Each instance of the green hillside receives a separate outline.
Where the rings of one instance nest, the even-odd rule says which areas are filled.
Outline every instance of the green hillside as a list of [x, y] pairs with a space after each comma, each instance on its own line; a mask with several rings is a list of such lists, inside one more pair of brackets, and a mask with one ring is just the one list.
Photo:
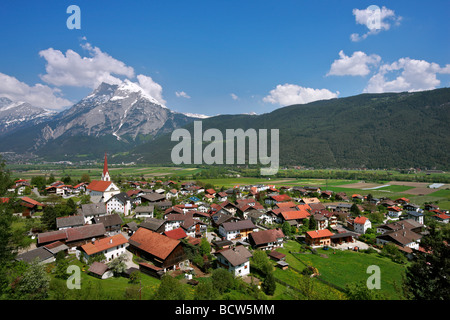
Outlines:
[[[270, 113], [261, 115], [224, 115], [202, 120], [203, 133], [207, 128], [218, 128], [225, 137], [225, 129], [279, 129], [280, 137], [280, 144], [279, 148], [281, 165], [301, 165], [318, 168], [403, 168], [414, 167], [444, 169], [449, 169], [448, 159], [450, 148], [450, 88], [411, 93], [366, 94], [344, 98], [320, 101], [302, 105], [294, 105], [278, 109]], [[171, 150], [179, 142], [170, 142], [170, 135], [164, 135], [150, 142], [140, 145], [129, 154], [143, 163], [171, 163]], [[193, 134], [193, 124], [189, 124], [186, 128]]]

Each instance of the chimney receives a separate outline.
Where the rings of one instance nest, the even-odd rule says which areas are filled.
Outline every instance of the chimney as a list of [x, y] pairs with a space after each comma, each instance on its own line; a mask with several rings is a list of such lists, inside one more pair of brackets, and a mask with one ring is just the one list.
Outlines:
[[113, 239], [111, 238], [110, 237], [109, 243], [112, 244], [113, 243]]
[[91, 241], [94, 246], [95, 243], [95, 238], [92, 238]]

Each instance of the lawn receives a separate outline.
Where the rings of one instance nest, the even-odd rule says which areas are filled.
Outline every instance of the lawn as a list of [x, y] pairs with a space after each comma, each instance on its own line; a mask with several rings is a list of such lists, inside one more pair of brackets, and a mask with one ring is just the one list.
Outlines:
[[[332, 250], [326, 250], [319, 249], [317, 254], [296, 254], [295, 256], [306, 264], [314, 266], [318, 269], [322, 279], [342, 288], [345, 288], [347, 284], [361, 281], [366, 282], [371, 273], [367, 273], [367, 268], [372, 265], [376, 265], [380, 268], [381, 276], [381, 287], [380, 291], [386, 300], [400, 299], [400, 296], [395, 289], [395, 285], [399, 286], [406, 268], [405, 265], [401, 265], [393, 262], [389, 259], [381, 256], [375, 253], [371, 254], [349, 251], [344, 251], [336, 250], [334, 255]], [[323, 257], [319, 254], [324, 254], [328, 257]]]
[[[79, 261], [73, 257], [69, 257], [70, 261], [70, 265], [78, 265], [82, 271], [84, 266], [85, 271], [81, 273], [81, 287], [80, 292], [75, 292], [75, 300], [80, 297], [97, 300], [97, 298], [102, 299], [106, 297], [110, 299], [119, 300], [125, 299], [125, 295], [126, 289], [132, 287], [139, 288], [140, 284], [130, 284], [128, 278], [122, 277], [114, 277], [106, 279], [99, 279], [86, 273], [89, 267], [87, 267]], [[142, 299], [146, 300], [150, 299], [159, 286], [160, 280], [145, 274], [141, 273]], [[65, 280], [55, 278], [53, 274], [50, 274], [53, 283], [61, 288], [68, 290], [65, 285]]]

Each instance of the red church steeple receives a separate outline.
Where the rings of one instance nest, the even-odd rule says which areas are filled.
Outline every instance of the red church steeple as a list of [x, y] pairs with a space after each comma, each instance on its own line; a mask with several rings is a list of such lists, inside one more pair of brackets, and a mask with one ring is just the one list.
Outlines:
[[100, 180], [105, 181], [110, 181], [110, 177], [108, 169], [107, 159], [107, 155], [105, 152], [104, 165], [102, 176], [102, 179]]

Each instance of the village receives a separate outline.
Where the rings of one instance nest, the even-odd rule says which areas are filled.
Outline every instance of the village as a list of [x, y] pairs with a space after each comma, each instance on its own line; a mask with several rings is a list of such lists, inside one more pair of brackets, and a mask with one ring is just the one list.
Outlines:
[[[286, 259], [293, 243], [311, 254], [317, 254], [317, 250], [332, 255], [343, 251], [362, 252], [382, 252], [383, 247], [389, 246], [405, 261], [411, 260], [417, 252], [424, 251], [421, 245], [421, 238], [428, 233], [424, 218], [426, 213], [439, 224], [448, 224], [450, 217], [449, 212], [429, 203], [423, 207], [410, 203], [408, 198], [382, 199], [356, 194], [337, 193], [312, 186], [239, 185], [232, 188], [214, 189], [200, 185], [193, 181], [125, 181], [119, 186], [111, 179], [106, 153], [101, 179], [72, 186], [57, 181], [45, 187], [46, 195], [70, 199], [71, 195], [87, 195], [89, 200], [76, 204], [73, 215], [55, 217], [54, 229], [43, 232], [31, 232], [32, 244], [17, 255], [16, 260], [28, 263], [52, 264], [62, 256], [75, 258], [86, 266], [83, 272], [100, 280], [118, 276], [115, 260], [123, 264], [119, 276], [131, 278], [139, 272], [161, 280], [167, 274], [195, 287], [199, 282], [197, 277], [208, 277], [214, 269], [225, 269], [234, 277], [261, 288], [267, 275], [253, 258], [263, 252], [270, 262], [271, 269], [279, 272], [300, 272], [298, 264], [292, 265], [292, 258]], [[21, 196], [20, 201], [22, 212], [16, 214], [24, 218], [36, 218], [49, 204], [36, 201], [27, 196]], [[367, 214], [367, 205], [371, 208], [383, 205], [382, 222], [372, 223]], [[29, 181], [21, 178], [10, 191], [14, 192], [29, 185]], [[309, 277], [320, 276], [320, 269], [305, 265]], [[284, 285], [288, 284], [279, 277], [276, 281]], [[7, 202], [10, 198], [2, 197], [1, 202]]]

